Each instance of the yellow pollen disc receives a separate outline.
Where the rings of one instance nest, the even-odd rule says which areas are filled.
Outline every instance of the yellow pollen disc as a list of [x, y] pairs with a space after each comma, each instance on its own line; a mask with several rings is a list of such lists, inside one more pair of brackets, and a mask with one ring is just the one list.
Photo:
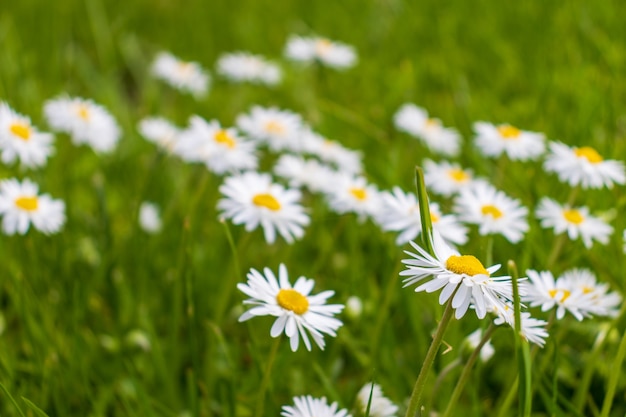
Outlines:
[[575, 225], [581, 224], [584, 220], [584, 218], [577, 209], [566, 209], [564, 210], [563, 211], [563, 217], [570, 223], [577, 224]]
[[284, 126], [280, 123], [272, 120], [272, 121], [267, 122], [265, 125], [265, 130], [270, 133], [277, 134], [282, 134], [286, 131], [285, 130]]
[[363, 201], [367, 198], [367, 192], [365, 189], [361, 188], [352, 188], [351, 187], [350, 192], [356, 199]]
[[447, 173], [450, 178], [457, 182], [465, 182], [469, 179], [469, 175], [464, 171], [460, 169], [454, 168], [450, 169]]
[[430, 128], [438, 126], [440, 124], [438, 120], [432, 118], [428, 118], [425, 123], [427, 128]]
[[446, 264], [446, 269], [455, 273], [460, 274], [465, 274], [471, 276], [480, 274], [490, 276], [489, 272], [485, 269], [481, 262], [475, 257], [470, 255], [464, 255], [460, 256], [452, 255], [447, 259]]
[[88, 108], [83, 105], [79, 105], [77, 109], [77, 113], [80, 118], [86, 121], [87, 120], [90, 118], [90, 113], [88, 109]]
[[586, 286], [585, 285], [582, 289], [582, 291], [584, 294], [588, 294], [592, 292], [593, 292], [593, 288]]
[[505, 139], [516, 139], [520, 136], [521, 132], [518, 128], [512, 126], [507, 124], [503, 125], [501, 125], [497, 127], [497, 129], [500, 135]]
[[10, 131], [21, 139], [25, 141], [29, 140], [29, 139], [31, 135], [31, 131], [30, 127], [26, 124], [22, 123], [15, 123], [10, 126]]
[[590, 147], [584, 146], [586, 147], [577, 148], [573, 149], [576, 156], [587, 159], [591, 163], [593, 164], [602, 162], [603, 160], [602, 156], [600, 156], [596, 150]]
[[215, 142], [222, 144], [228, 147], [229, 148], [235, 148], [236, 144], [235, 140], [229, 135], [227, 131], [223, 130], [219, 130], [214, 136], [214, 137]]
[[439, 221], [439, 217], [436, 214], [430, 213], [431, 222], [433, 223], [437, 223]]
[[261, 194], [256, 194], [253, 198], [252, 202], [257, 206], [266, 208], [273, 211], [278, 211], [281, 207], [280, 203], [270, 194], [263, 193]]
[[179, 73], [184, 74], [190, 71], [192, 67], [191, 63], [185, 62], [180, 62], [178, 65], [178, 69]]
[[20, 197], [15, 200], [15, 205], [21, 209], [28, 211], [33, 211], [37, 210], [38, 206], [38, 200], [36, 196], [34, 197]]
[[493, 205], [486, 205], [481, 208], [481, 210], [482, 214], [486, 216], [490, 216], [494, 219], [502, 218], [503, 214], [498, 208]]
[[561, 299], [556, 301], [562, 302], [560, 303], [567, 301], [565, 300], [571, 296], [571, 292], [568, 290], [554, 289], [552, 289], [548, 291], [550, 298], [555, 299], [556, 296], [560, 293], [562, 293]]
[[298, 315], [302, 315], [308, 311], [309, 303], [307, 298], [297, 291], [293, 289], [281, 289], [276, 297], [277, 303], [284, 309], [292, 311]]
[[316, 42], [315, 48], [317, 53], [320, 54], [325, 54], [331, 46], [331, 42], [329, 40], [325, 39], [321, 39]]

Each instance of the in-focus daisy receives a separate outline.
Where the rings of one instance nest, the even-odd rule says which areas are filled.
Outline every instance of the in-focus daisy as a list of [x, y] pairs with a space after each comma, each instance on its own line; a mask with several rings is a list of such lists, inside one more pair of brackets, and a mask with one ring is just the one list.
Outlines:
[[398, 110], [394, 116], [394, 123], [396, 128], [422, 140], [425, 145], [432, 151], [436, 153], [448, 156], [457, 156], [460, 150], [461, 137], [457, 131], [451, 128], [444, 127], [439, 119], [430, 118], [426, 110], [411, 103], [406, 103]]
[[472, 187], [478, 183], [486, 183], [485, 180], [475, 178], [471, 170], [462, 168], [459, 164], [446, 161], [435, 162], [427, 159], [423, 161], [424, 174], [424, 178], [427, 188], [434, 193], [445, 197], [449, 197], [458, 193], [462, 190]]
[[149, 202], [144, 202], [140, 205], [139, 212], [139, 222], [140, 226], [145, 232], [153, 234], [153, 233], [157, 233], [161, 230], [162, 226], [161, 218], [160, 218], [158, 206], [156, 204]]
[[266, 144], [274, 151], [289, 150], [298, 152], [301, 147], [301, 133], [303, 126], [302, 118], [297, 114], [290, 111], [282, 110], [274, 107], [270, 108], [266, 108], [258, 106], [254, 106], [248, 114], [238, 116], [236, 122], [237, 127], [252, 139]]
[[314, 192], [330, 193], [336, 185], [337, 172], [328, 166], [323, 164], [315, 159], [306, 159], [300, 156], [285, 154], [279, 157], [274, 167], [274, 174], [289, 181], [289, 185], [293, 187], [305, 187]]
[[155, 144], [160, 148], [165, 150], [171, 152], [178, 139], [181, 130], [167, 119], [160, 117], [148, 117], [141, 120], [138, 125], [138, 130], [143, 137], [149, 141]]
[[152, 74], [157, 78], [161, 79], [174, 88], [184, 92], [188, 92], [197, 97], [203, 97], [207, 92], [209, 87], [210, 77], [197, 62], [189, 62], [183, 61], [168, 52], [160, 52], [156, 57], [152, 65]]
[[[480, 329], [478, 329], [466, 337], [465, 341], [469, 347], [473, 350], [477, 348], [483, 336], [483, 331]], [[494, 354], [495, 350], [489, 339], [482, 347], [480, 351], [480, 359], [484, 362], [488, 361]]]
[[5, 234], [12, 235], [16, 233], [23, 235], [27, 232], [31, 223], [38, 230], [46, 234], [58, 232], [65, 222], [65, 205], [63, 201], [51, 198], [48, 194], [38, 195], [38, 185], [25, 178], [22, 182], [16, 179], [8, 179], [0, 182], [0, 213], [3, 217], [2, 222], [2, 227]]
[[452, 297], [452, 306], [455, 310], [455, 316], [458, 320], [464, 315], [470, 306], [474, 308], [478, 318], [484, 318], [487, 311], [496, 308], [503, 308], [504, 303], [512, 298], [512, 288], [509, 276], [492, 277], [493, 273], [499, 269], [501, 265], [496, 265], [486, 268], [476, 257], [469, 255], [461, 255], [455, 250], [448, 246], [437, 232], [433, 232], [433, 246], [435, 254], [433, 256], [412, 241], [410, 242], [417, 253], [404, 251], [413, 258], [402, 260], [407, 269], [400, 272], [401, 276], [407, 276], [403, 281], [405, 287], [415, 284], [420, 284], [415, 290], [416, 292], [425, 291], [429, 293], [442, 289], [439, 298], [439, 302], [442, 306]]
[[309, 129], [303, 132], [302, 141], [302, 151], [315, 156], [325, 162], [333, 165], [337, 170], [348, 173], [358, 174], [363, 172], [362, 155], [360, 152], [347, 148], [336, 141], [328, 139], [319, 134]]
[[285, 55], [288, 59], [299, 62], [308, 63], [316, 61], [333, 68], [338, 69], [344, 69], [349, 68], [355, 65], [357, 60], [357, 55], [353, 47], [340, 42], [334, 41], [320, 37], [303, 37], [292, 35], [287, 42], [285, 50]]
[[269, 61], [262, 56], [253, 54], [246, 52], [234, 52], [224, 54], [220, 56], [217, 62], [217, 73], [233, 82], [248, 82], [269, 85], [276, 85], [281, 81], [282, 74], [279, 66]]
[[334, 402], [328, 405], [325, 397], [319, 398], [314, 398], [310, 396], [293, 397], [294, 406], [283, 406], [282, 409], [281, 416], [286, 417], [351, 417], [345, 409], [340, 410], [338, 404]]
[[[545, 346], [545, 340], [549, 335], [546, 329], [547, 323], [546, 321], [539, 319], [533, 318], [529, 312], [525, 311], [520, 311], [521, 327], [521, 334], [528, 342], [533, 343], [541, 347]], [[493, 323], [498, 325], [507, 324], [514, 329], [515, 327], [515, 317], [513, 305], [508, 303], [503, 307], [497, 307], [492, 310], [497, 316]]]
[[232, 219], [233, 224], [245, 224], [246, 231], [252, 231], [260, 225], [263, 229], [265, 239], [269, 244], [275, 241], [277, 232], [289, 243], [304, 236], [304, 228], [311, 221], [299, 202], [301, 195], [300, 191], [296, 189], [285, 189], [282, 185], [273, 183], [270, 175], [253, 172], [247, 172], [236, 176], [227, 177], [219, 189], [224, 198], [220, 199], [217, 206], [221, 211], [220, 216]]
[[568, 205], [561, 205], [550, 198], [544, 197], [540, 201], [536, 210], [536, 217], [540, 219], [540, 223], [543, 228], [552, 228], [555, 234], [567, 232], [568, 236], [572, 241], [580, 237], [587, 248], [591, 248], [594, 240], [606, 245], [613, 231], [612, 227], [600, 218], [590, 215], [588, 207], [571, 207]]
[[55, 130], [69, 134], [75, 145], [87, 144], [97, 152], [106, 153], [114, 150], [122, 133], [116, 121], [104, 107], [88, 99], [67, 97], [62, 97], [46, 101], [44, 105], [44, 113], [49, 125]]
[[398, 410], [398, 407], [385, 397], [379, 385], [372, 383], [368, 383], [357, 393], [357, 402], [360, 410], [364, 416], [369, 403], [369, 417], [391, 417], [395, 416]]
[[484, 155], [488, 157], [498, 157], [503, 154], [507, 155], [509, 159], [522, 161], [535, 160], [545, 152], [545, 136], [541, 133], [520, 130], [512, 125], [506, 124], [495, 125], [487, 122], [476, 122], [473, 127], [476, 134], [475, 143]]
[[276, 317], [270, 332], [271, 337], [276, 338], [284, 332], [290, 340], [291, 351], [296, 351], [299, 345], [299, 339], [301, 338], [307, 350], [312, 350], [308, 335], [312, 337], [314, 342], [323, 350], [325, 345], [323, 334], [327, 334], [334, 337], [338, 328], [342, 326], [342, 322], [333, 316], [341, 312], [344, 306], [337, 304], [326, 304], [327, 299], [333, 295], [335, 291], [324, 291], [315, 295], [310, 294], [315, 284], [314, 280], [300, 276], [292, 287], [289, 281], [287, 269], [284, 264], [280, 264], [277, 279], [272, 271], [266, 267], [262, 273], [252, 267], [247, 275], [247, 284], [237, 284], [238, 289], [250, 297], [244, 304], [253, 306], [239, 317], [239, 322], [245, 321], [257, 316], [269, 315]]
[[52, 143], [54, 138], [52, 134], [40, 132], [32, 125], [29, 118], [19, 114], [12, 109], [4, 102], [0, 102], [0, 144], [1, 158], [4, 163], [9, 164], [13, 163], [17, 158], [23, 167], [34, 168], [45, 165], [47, 159], [53, 152], [53, 148]]
[[583, 188], [600, 188], [605, 187], [612, 188], [614, 184], [622, 184], [626, 183], [626, 175], [623, 161], [611, 160], [604, 160], [602, 156], [593, 148], [588, 146], [578, 147], [571, 147], [559, 142], [550, 142], [549, 147], [550, 151], [544, 163], [544, 170], [556, 173], [561, 181], [573, 186], [579, 185]]
[[360, 221], [364, 221], [367, 216], [375, 219], [379, 212], [381, 205], [380, 193], [375, 185], [368, 183], [364, 177], [341, 173], [336, 176], [336, 182], [334, 188], [326, 195], [327, 201], [331, 209], [340, 214], [349, 213], [356, 213]]
[[512, 243], [516, 243], [520, 241], [529, 227], [526, 218], [528, 212], [527, 208], [522, 206], [520, 201], [512, 198], [488, 184], [478, 183], [473, 187], [462, 190], [455, 200], [455, 209], [462, 221], [478, 225], [478, 230], [481, 235], [501, 234]]

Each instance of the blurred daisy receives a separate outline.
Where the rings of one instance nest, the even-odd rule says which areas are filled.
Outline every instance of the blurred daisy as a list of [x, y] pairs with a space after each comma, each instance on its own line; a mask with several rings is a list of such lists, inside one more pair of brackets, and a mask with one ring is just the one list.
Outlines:
[[564, 144], [559, 142], [553, 142], [549, 144], [550, 151], [544, 163], [544, 170], [556, 173], [560, 181], [567, 183], [571, 186], [581, 185], [584, 189], [591, 188], [600, 188], [605, 187], [612, 188], [614, 184], [622, 184], [626, 183], [626, 175], [623, 161], [611, 160], [604, 160], [596, 150], [588, 146], [571, 148]]
[[323, 334], [327, 334], [334, 337], [338, 328], [342, 326], [342, 322], [332, 316], [342, 311], [344, 305], [334, 304], [326, 304], [327, 299], [333, 295], [335, 291], [325, 291], [315, 295], [310, 295], [315, 283], [314, 280], [302, 276], [298, 278], [292, 288], [289, 281], [287, 269], [284, 264], [280, 264], [278, 274], [278, 281], [270, 268], [264, 268], [263, 274], [252, 267], [247, 275], [247, 284], [237, 284], [238, 289], [250, 297], [244, 304], [253, 306], [239, 317], [239, 321], [243, 322], [257, 316], [271, 315], [277, 318], [271, 328], [270, 334], [274, 339], [284, 333], [290, 340], [291, 351], [296, 351], [299, 345], [299, 339], [301, 338], [307, 350], [311, 352], [311, 345], [308, 334], [312, 337], [314, 341], [322, 351], [325, 345]]
[[598, 283], [595, 274], [588, 269], [580, 268], [575, 268], [564, 272], [558, 279], [565, 285], [570, 288], [572, 292], [582, 292], [587, 299], [587, 310], [590, 314], [598, 316], [617, 317], [620, 308], [622, 304], [622, 298], [617, 292], [609, 292], [609, 286], [605, 283]]
[[458, 164], [445, 161], [441, 161], [438, 163], [427, 159], [423, 161], [424, 175], [425, 182], [429, 190], [436, 194], [447, 197], [457, 194], [462, 190], [473, 186], [478, 183], [486, 183], [486, 181], [481, 179], [475, 179], [472, 171], [468, 169], [464, 169]]
[[245, 224], [246, 231], [252, 231], [260, 225], [263, 229], [265, 240], [269, 243], [274, 243], [277, 231], [289, 244], [305, 235], [303, 227], [309, 225], [310, 219], [299, 202], [301, 195], [300, 191], [295, 189], [286, 189], [281, 185], [272, 182], [270, 175], [253, 172], [247, 172], [242, 174], [226, 178], [224, 182], [218, 189], [225, 198], [220, 199], [217, 206], [221, 210], [220, 217], [230, 218], [234, 224]]
[[2, 227], [5, 234], [10, 235], [17, 233], [22, 235], [27, 232], [31, 223], [38, 230], [46, 234], [58, 232], [65, 222], [65, 205], [63, 201], [53, 199], [47, 194], [38, 195], [38, 185], [25, 178], [22, 182], [16, 179], [8, 179], [0, 182], [0, 213], [3, 217], [2, 222]]
[[501, 234], [512, 243], [516, 243], [520, 241], [529, 227], [526, 218], [528, 212], [527, 208], [522, 206], [520, 201], [509, 197], [502, 192], [487, 184], [479, 183], [473, 187], [462, 190], [455, 200], [455, 209], [462, 221], [478, 225], [479, 235]]
[[333, 189], [326, 195], [327, 201], [331, 209], [340, 214], [349, 213], [349, 212], [357, 214], [359, 221], [364, 221], [366, 217], [376, 218], [380, 209], [381, 205], [380, 193], [375, 185], [369, 184], [364, 177], [356, 177], [350, 174], [341, 174], [336, 176], [336, 182]]
[[303, 123], [299, 114], [284, 110], [280, 110], [274, 107], [270, 108], [266, 108], [258, 106], [254, 106], [248, 114], [238, 116], [236, 121], [237, 127], [252, 139], [266, 144], [274, 151], [290, 150], [298, 152], [301, 147], [301, 131], [303, 127]]
[[46, 101], [44, 105], [44, 113], [49, 124], [53, 129], [69, 134], [74, 145], [87, 144], [97, 152], [106, 153], [114, 150], [121, 135], [120, 129], [116, 121], [105, 108], [89, 99], [66, 97], [62, 97]]
[[590, 215], [588, 207], [571, 207], [567, 205], [562, 206], [550, 198], [544, 197], [540, 201], [536, 210], [536, 217], [540, 219], [540, 223], [543, 228], [553, 228], [555, 235], [566, 232], [570, 240], [574, 240], [580, 237], [587, 248], [591, 248], [594, 240], [606, 245], [613, 230], [611, 226], [599, 218]]
[[394, 123], [397, 129], [405, 132], [421, 140], [431, 151], [448, 156], [457, 156], [460, 150], [461, 137], [457, 131], [453, 129], [444, 127], [439, 119], [430, 118], [426, 110], [411, 103], [406, 103], [398, 110], [394, 116]]
[[160, 148], [165, 150], [171, 152], [178, 139], [181, 130], [167, 119], [160, 117], [148, 117], [141, 120], [138, 125], [138, 130], [143, 137], [149, 141], [155, 144]]
[[398, 407], [392, 403], [389, 399], [384, 396], [382, 390], [378, 384], [368, 383], [360, 389], [357, 395], [357, 400], [358, 406], [362, 414], [365, 415], [369, 403], [369, 417], [391, 417], [395, 416], [398, 410]]
[[332, 191], [336, 184], [337, 172], [328, 166], [321, 163], [314, 159], [306, 159], [302, 157], [289, 154], [285, 154], [280, 156], [275, 165], [273, 170], [276, 175], [289, 181], [289, 185], [293, 187], [305, 187], [313, 192], [319, 192], [328, 193]]
[[294, 397], [293, 400], [295, 406], [283, 406], [282, 409], [281, 416], [286, 417], [351, 417], [345, 409], [338, 410], [338, 404], [335, 402], [329, 405], [325, 397], [317, 399], [310, 396], [302, 396], [300, 397]]
[[355, 320], [361, 317], [364, 308], [362, 299], [357, 296], [350, 296], [346, 301], [344, 313], [351, 319]]
[[[541, 347], [545, 346], [545, 340], [549, 335], [546, 329], [547, 322], [539, 319], [533, 318], [529, 312], [522, 311], [520, 315], [521, 327], [521, 334], [524, 339]], [[514, 329], [515, 327], [515, 316], [513, 307], [509, 302], [502, 308], [494, 308], [493, 311], [497, 316], [493, 323], [498, 325], [507, 324]]]
[[167, 52], [160, 52], [156, 57], [152, 65], [152, 73], [155, 77], [164, 81], [177, 90], [190, 93], [197, 97], [202, 97], [207, 93], [209, 86], [210, 79], [208, 75], [198, 63], [182, 61], [173, 55]]
[[32, 125], [29, 118], [19, 114], [12, 109], [4, 102], [0, 102], [0, 144], [1, 158], [4, 163], [9, 164], [13, 163], [16, 159], [20, 161], [21, 165], [28, 168], [33, 168], [40, 167], [46, 164], [47, 159], [54, 151], [52, 144], [54, 138], [52, 134], [40, 132]]
[[[481, 341], [483, 336], [483, 331], [480, 329], [478, 329], [472, 333], [465, 338], [465, 341], [469, 347], [473, 350], [477, 348]], [[495, 350], [489, 339], [482, 347], [480, 351], [480, 358], [483, 362], [487, 362], [494, 354]]]
[[333, 68], [338, 69], [344, 69], [349, 68], [355, 65], [357, 60], [357, 56], [354, 48], [346, 44], [319, 37], [303, 37], [292, 35], [288, 40], [286, 46], [285, 55], [288, 59], [299, 62], [308, 63], [316, 61]]
[[162, 228], [162, 224], [160, 216], [158, 207], [156, 204], [149, 202], [144, 202], [140, 204], [139, 213], [139, 223], [141, 228], [147, 233], [153, 234], [160, 232]]
[[220, 56], [217, 62], [217, 73], [233, 82], [248, 82], [269, 85], [275, 85], [279, 83], [282, 76], [281, 71], [279, 66], [269, 61], [262, 56], [251, 54], [247, 52], [235, 52], [224, 54]]
[[476, 122], [473, 127], [476, 134], [475, 143], [485, 156], [490, 157], [498, 157], [503, 154], [507, 155], [509, 159], [522, 161], [535, 160], [545, 152], [545, 136], [540, 133], [524, 131], [508, 124], [495, 125], [487, 122]]
[[349, 149], [340, 144], [339, 142], [327, 139], [307, 128], [302, 134], [302, 151], [315, 156], [327, 163], [333, 164], [339, 171], [355, 174], [363, 173], [362, 156], [360, 152]]
[[509, 276], [492, 277], [493, 273], [499, 269], [501, 265], [494, 265], [486, 269], [478, 259], [470, 255], [461, 255], [446, 244], [438, 233], [434, 231], [433, 238], [434, 257], [412, 241], [410, 243], [418, 253], [404, 251], [413, 258], [402, 260], [407, 269], [400, 272], [400, 276], [407, 276], [403, 281], [405, 287], [418, 283], [420, 284], [415, 290], [416, 292], [425, 291], [429, 293], [442, 289], [439, 298], [439, 302], [442, 306], [452, 297], [452, 306], [455, 310], [455, 317], [459, 319], [464, 316], [470, 306], [474, 308], [478, 318], [484, 318], [487, 311], [496, 308], [503, 308], [504, 303], [512, 298], [512, 288]]

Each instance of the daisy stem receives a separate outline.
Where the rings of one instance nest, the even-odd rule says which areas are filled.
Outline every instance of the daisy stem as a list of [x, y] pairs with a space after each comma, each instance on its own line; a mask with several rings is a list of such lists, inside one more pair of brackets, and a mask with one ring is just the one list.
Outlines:
[[519, 385], [518, 389], [519, 395], [519, 416], [529, 417], [531, 413], [532, 403], [531, 366], [530, 350], [528, 342], [523, 336], [521, 318], [521, 308], [520, 295], [518, 281], [519, 275], [515, 261], [509, 260], [508, 267], [512, 280], [515, 324], [515, 336], [516, 354], [518, 363], [519, 381]]
[[623, 334], [617, 354], [611, 365], [613, 369], [617, 371], [611, 372], [608, 381], [606, 394], [603, 403], [600, 417], [608, 417], [611, 410], [619, 377], [623, 375], [618, 371], [622, 369], [622, 364], [626, 355], [626, 333]]
[[265, 396], [269, 385], [271, 372], [276, 358], [281, 339], [281, 337], [276, 337], [272, 345], [266, 365], [261, 384], [259, 389], [256, 407], [256, 416], [264, 416], [265, 414], [264, 410], [265, 404]]

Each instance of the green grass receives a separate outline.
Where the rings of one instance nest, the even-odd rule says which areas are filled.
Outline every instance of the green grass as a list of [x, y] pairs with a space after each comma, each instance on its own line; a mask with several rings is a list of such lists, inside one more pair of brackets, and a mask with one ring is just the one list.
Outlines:
[[[290, 246], [282, 241], [267, 246], [260, 231], [247, 234], [242, 227], [219, 223], [216, 204], [222, 179], [199, 167], [159, 153], [136, 132], [136, 121], [148, 115], [163, 115], [183, 126], [192, 113], [230, 125], [254, 104], [273, 105], [299, 112], [319, 132], [363, 153], [368, 178], [385, 190], [395, 185], [414, 191], [414, 167], [431, 154], [414, 140], [392, 128], [392, 116], [401, 104], [413, 101], [458, 130], [467, 138], [459, 161], [532, 208], [545, 194], [564, 202], [570, 191], [536, 165], [484, 160], [471, 144], [473, 121], [507, 122], [573, 145], [591, 144], [606, 158], [623, 159], [626, 154], [626, 32], [619, 2], [545, 2], [350, 0], [340, 2], [224, 0], [178, 2], [163, 0], [111, 1], [95, 0], [48, 2], [25, 0], [0, 5], [0, 98], [45, 130], [42, 103], [64, 92], [94, 99], [112, 111], [125, 133], [115, 153], [99, 157], [86, 147], [74, 147], [65, 135], [56, 135], [54, 155], [43, 170], [25, 171], [16, 166], [0, 166], [0, 177], [30, 177], [45, 192], [66, 201], [68, 220], [61, 234], [45, 236], [32, 230], [25, 236], [1, 236], [0, 282], [0, 364], [0, 416], [173, 416], [252, 416], [271, 344], [268, 317], [238, 324], [244, 297], [235, 287], [249, 269], [287, 265], [292, 278], [302, 275], [316, 279], [316, 291], [334, 289], [333, 302], [343, 303], [354, 294], [365, 302], [364, 314], [356, 320], [344, 316], [337, 338], [326, 338], [327, 349], [291, 353], [286, 339], [280, 344], [265, 403], [265, 416], [275, 415], [297, 395], [323, 396], [351, 409], [357, 391], [373, 378], [403, 411], [442, 311], [435, 296], [402, 289], [398, 274], [404, 254], [394, 243], [395, 237], [353, 217], [335, 215], [317, 198], [307, 200], [313, 218], [304, 239]], [[538, 351], [533, 362], [533, 416], [599, 415], [610, 387], [616, 393], [607, 416], [624, 416], [626, 405], [623, 357], [624, 314], [614, 321], [565, 319], [552, 326], [546, 347]], [[210, 95], [201, 101], [179, 94], [148, 75], [153, 56], [163, 49], [212, 70], [219, 53], [245, 49], [282, 62], [287, 79], [276, 89], [229, 84], [215, 77]], [[552, 268], [557, 274], [571, 267], [589, 267], [621, 294], [626, 293], [621, 233], [626, 226], [623, 186], [612, 190], [580, 191], [576, 202], [605, 214], [616, 230], [609, 245], [586, 250], [579, 241], [568, 242]], [[475, 368], [456, 408], [467, 416], [516, 415], [517, 404], [502, 412], [501, 405], [515, 380], [513, 332], [508, 327], [494, 332], [495, 357]], [[359, 66], [344, 72], [315, 68], [299, 69], [281, 59], [285, 41], [291, 33], [324, 35], [354, 45], [359, 54]], [[460, 343], [472, 330], [489, 325], [470, 314], [451, 323], [444, 338], [452, 352], [437, 355], [424, 395], [435, 410], [444, 411], [462, 368], [447, 375], [435, 397], [429, 397], [439, 371], [463, 354]], [[497, 264], [514, 259], [520, 271], [545, 268], [549, 251], [558, 239], [531, 219], [531, 230], [518, 246], [496, 236], [493, 257]], [[153, 237], [142, 233], [135, 220], [140, 202], [157, 201], [163, 210], [164, 232]], [[128, 334], [138, 328], [148, 336], [152, 349], [144, 351], [128, 342]], [[474, 232], [464, 251], [483, 257], [487, 242]]]

